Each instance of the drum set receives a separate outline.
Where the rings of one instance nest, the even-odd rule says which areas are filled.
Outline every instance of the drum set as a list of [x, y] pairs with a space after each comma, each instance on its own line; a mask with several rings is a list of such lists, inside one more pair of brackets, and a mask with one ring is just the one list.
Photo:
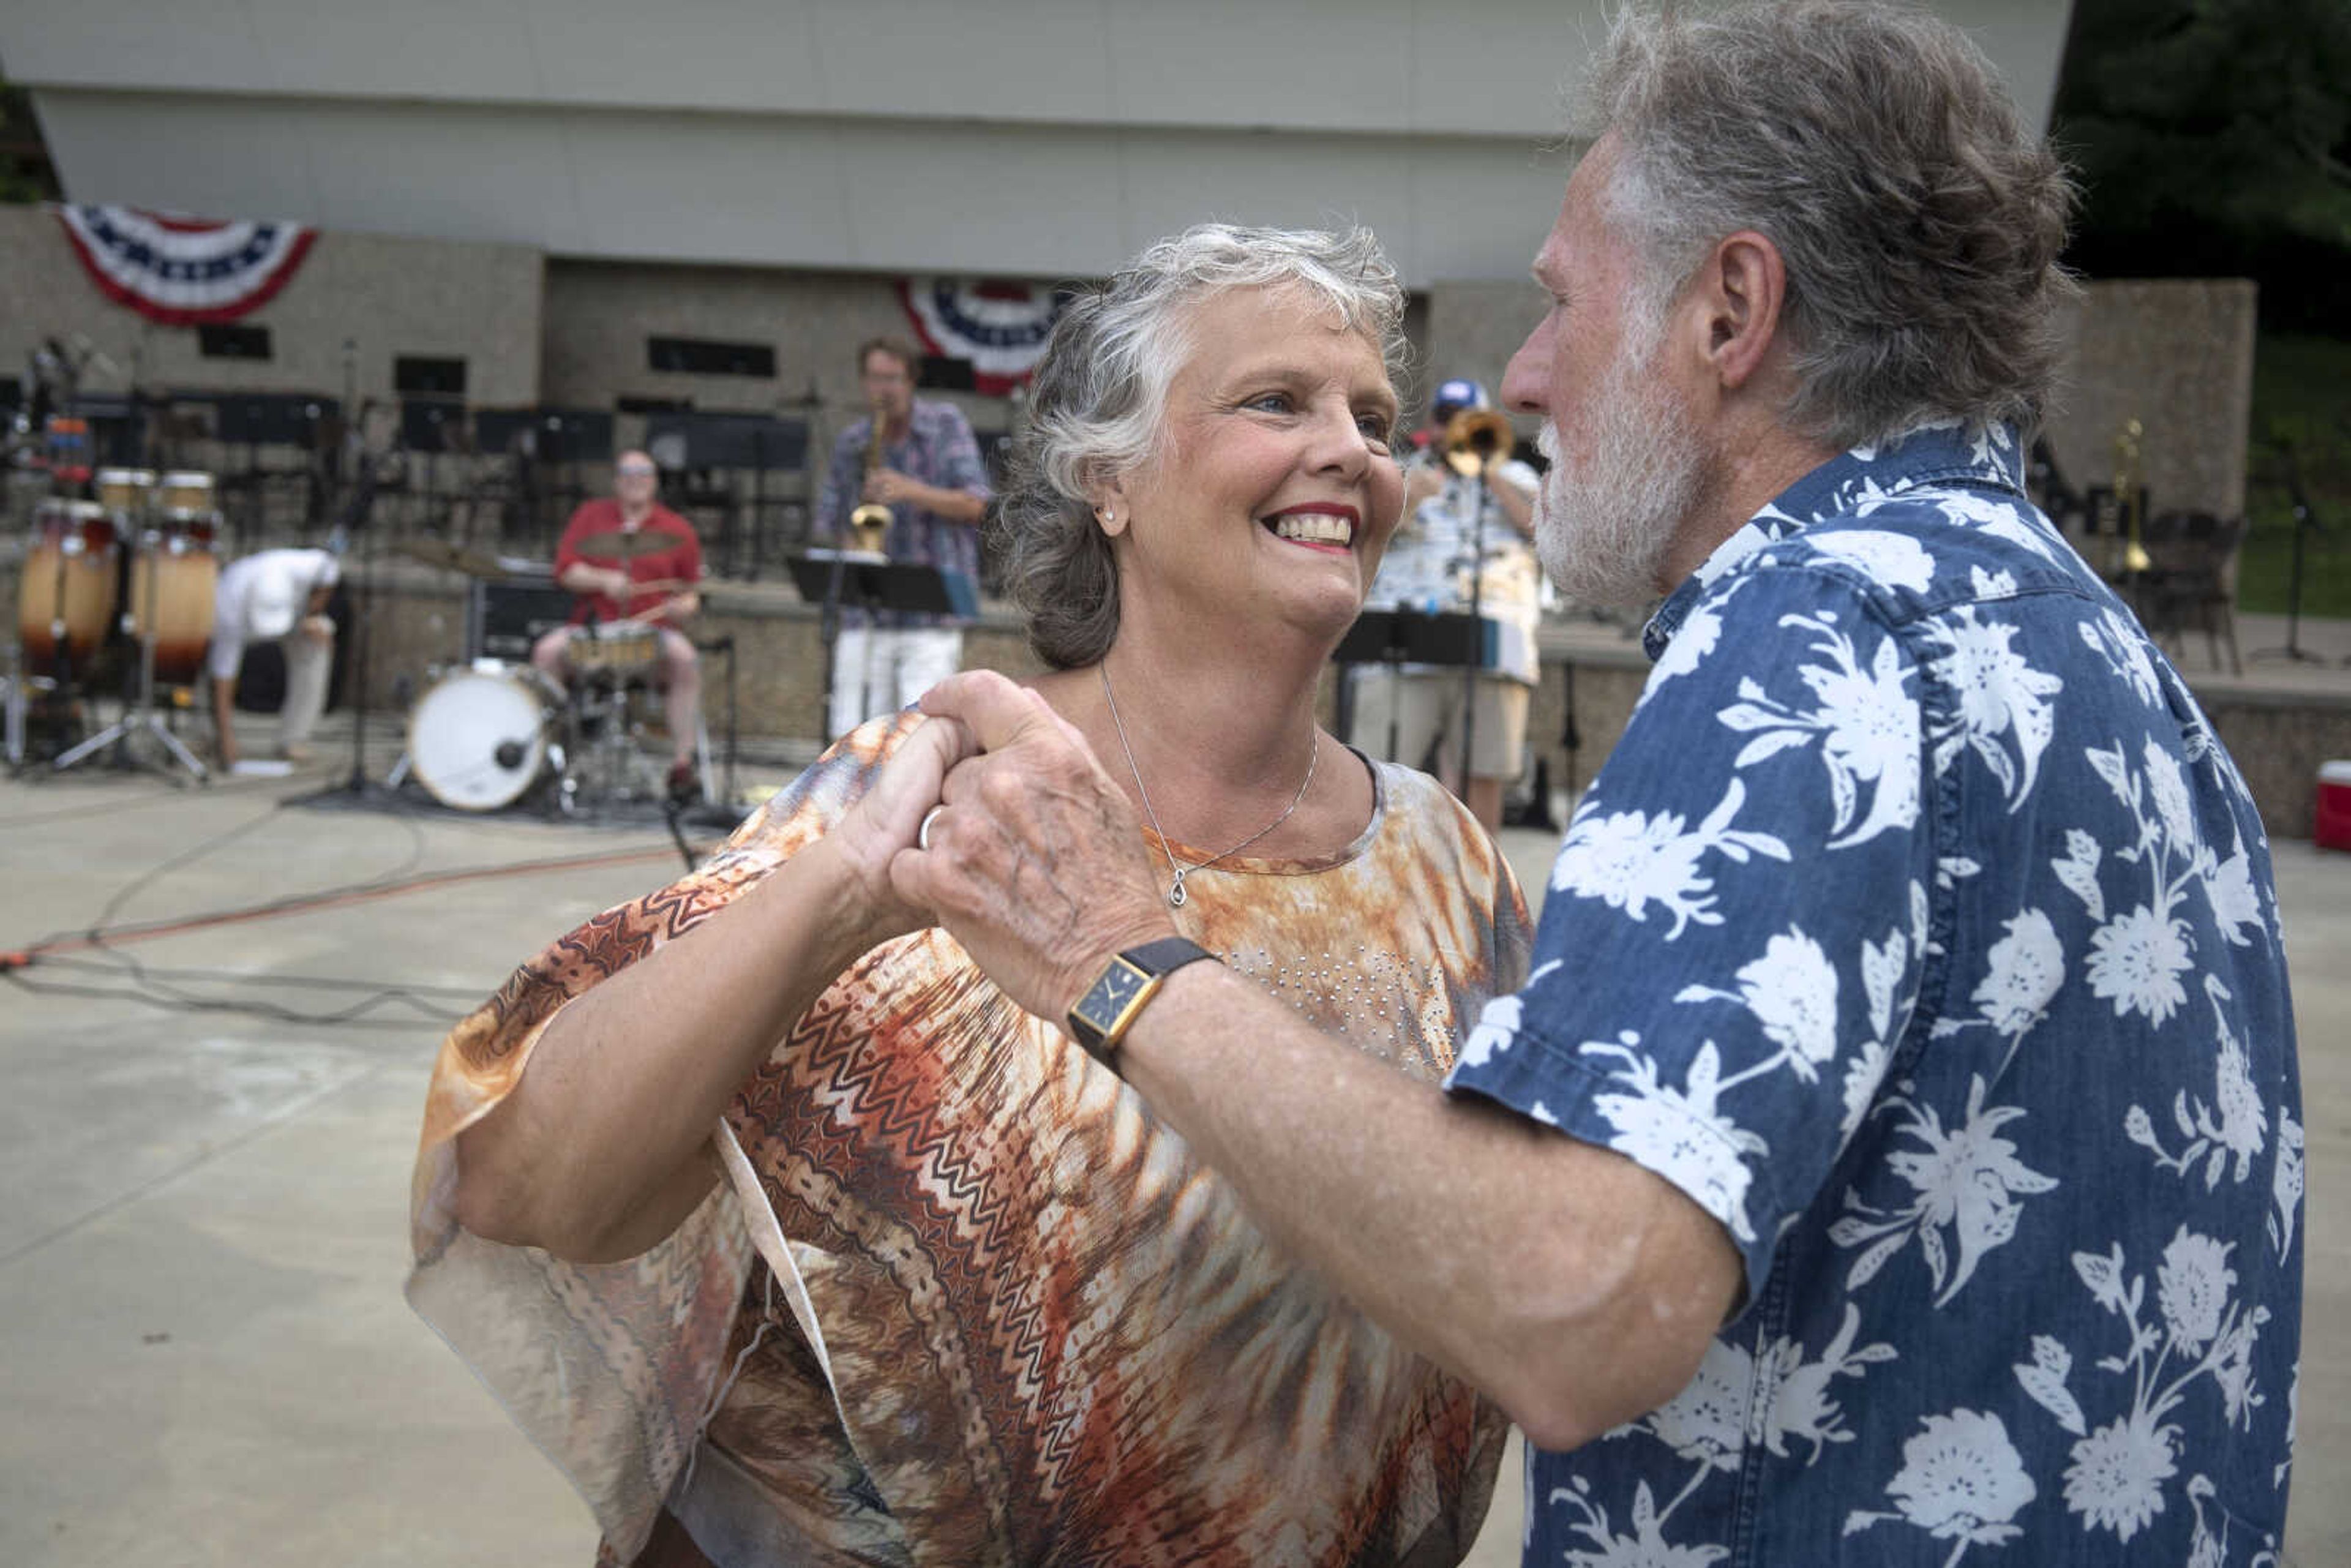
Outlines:
[[[583, 817], [630, 800], [664, 798], [664, 769], [647, 746], [642, 700], [652, 692], [663, 660], [659, 630], [648, 622], [623, 620], [583, 624], [568, 644], [569, 685], [559, 684], [528, 661], [482, 655], [458, 667], [437, 669], [408, 716], [406, 750], [388, 781], [396, 788], [412, 776], [431, 798], [452, 810], [476, 812], [501, 810], [538, 793], [552, 814]], [[402, 553], [495, 583], [510, 575], [504, 562], [479, 552], [425, 540], [398, 546]], [[661, 540], [618, 533], [582, 540], [582, 554], [624, 559]], [[705, 730], [695, 736], [703, 803], [709, 802], [710, 761]], [[522, 648], [560, 621], [530, 621]], [[643, 582], [639, 590], [679, 589], [686, 585]]]
[[26, 760], [28, 721], [37, 716], [54, 735], [78, 731], [88, 704], [104, 689], [109, 673], [127, 673], [124, 712], [115, 723], [55, 752], [53, 766], [63, 770], [134, 736], [151, 736], [168, 759], [203, 779], [207, 768], [171, 729], [157, 701], [159, 687], [184, 693], [201, 675], [213, 625], [221, 527], [214, 476], [207, 472], [102, 467], [95, 473], [95, 499], [52, 495], [37, 501], [19, 581], [17, 674], [10, 688], [5, 751], [12, 766]]

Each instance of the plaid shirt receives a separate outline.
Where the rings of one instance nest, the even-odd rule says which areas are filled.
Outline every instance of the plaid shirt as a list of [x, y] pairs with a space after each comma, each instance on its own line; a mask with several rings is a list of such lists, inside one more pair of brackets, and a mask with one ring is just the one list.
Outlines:
[[[972, 430], [961, 411], [952, 404], [916, 400], [913, 404], [905, 439], [883, 446], [882, 464], [925, 484], [962, 491], [987, 500], [994, 494]], [[979, 533], [977, 524], [956, 521], [923, 508], [902, 504], [892, 507], [893, 519], [885, 534], [884, 551], [893, 561], [928, 565], [966, 575], [977, 591]], [[819, 501], [817, 521], [820, 531], [839, 538], [846, 530], [848, 515], [862, 499], [864, 460], [872, 425], [870, 414], [849, 424], [837, 436]], [[883, 612], [869, 618], [862, 611], [844, 610], [842, 624], [911, 627], [958, 624], [955, 618], [926, 613]]]

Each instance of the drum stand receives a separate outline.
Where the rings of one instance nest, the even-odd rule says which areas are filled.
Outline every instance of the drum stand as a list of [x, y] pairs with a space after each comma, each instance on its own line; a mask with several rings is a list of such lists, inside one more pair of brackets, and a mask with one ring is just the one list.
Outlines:
[[113, 742], [128, 742], [131, 736], [141, 732], [154, 737], [171, 759], [189, 771], [198, 782], [209, 782], [210, 770], [170, 729], [153, 702], [157, 621], [161, 603], [156, 572], [159, 552], [151, 543], [138, 569], [146, 571], [147, 610], [140, 628], [141, 664], [138, 698], [118, 721], [57, 757], [53, 766], [57, 772], [76, 765]]

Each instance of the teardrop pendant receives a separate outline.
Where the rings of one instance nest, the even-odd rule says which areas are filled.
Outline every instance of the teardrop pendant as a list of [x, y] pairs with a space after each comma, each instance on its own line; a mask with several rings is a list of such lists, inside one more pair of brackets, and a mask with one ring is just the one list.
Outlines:
[[1183, 873], [1177, 872], [1171, 882], [1167, 895], [1167, 899], [1171, 907], [1181, 908], [1186, 904], [1187, 899]]

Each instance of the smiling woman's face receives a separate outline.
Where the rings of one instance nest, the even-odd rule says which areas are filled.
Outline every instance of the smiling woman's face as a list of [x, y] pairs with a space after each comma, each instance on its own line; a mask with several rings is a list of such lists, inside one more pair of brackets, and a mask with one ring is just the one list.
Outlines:
[[1151, 624], [1160, 612], [1174, 612], [1198, 635], [1227, 625], [1241, 635], [1266, 617], [1338, 638], [1358, 612], [1401, 509], [1402, 481], [1389, 444], [1398, 407], [1377, 343], [1341, 323], [1328, 305], [1296, 288], [1232, 289], [1200, 305], [1190, 320], [1189, 356], [1169, 388], [1160, 448], [1142, 468], [1126, 476], [1105, 498], [1114, 509], [1124, 624]]

